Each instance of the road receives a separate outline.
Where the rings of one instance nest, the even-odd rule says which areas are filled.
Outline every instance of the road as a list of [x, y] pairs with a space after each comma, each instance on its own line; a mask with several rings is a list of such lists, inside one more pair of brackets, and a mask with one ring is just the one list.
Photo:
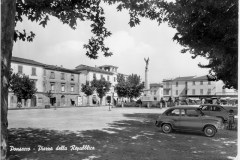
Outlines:
[[[26, 147], [32, 150], [23, 152], [9, 150], [8, 155], [11, 159], [41, 159], [77, 159], [90, 160], [94, 159], [105, 160], [107, 159], [112, 160], [132, 160], [139, 159], [160, 160], [158, 159], [169, 160], [181, 159], [198, 160], [206, 159], [217, 160], [234, 159], [237, 154], [237, 131], [222, 130], [217, 133], [215, 137], [211, 138], [206, 137], [201, 133], [196, 133], [174, 132], [170, 134], [163, 134], [160, 129], [154, 126], [154, 122], [159, 114], [166, 110], [157, 108], [153, 109], [139, 108], [113, 108], [110, 112], [107, 107], [77, 107], [75, 108], [40, 109], [18, 110], [10, 110], [8, 115], [9, 123], [9, 145], [17, 148]], [[43, 147], [53, 149], [48, 151], [43, 150], [39, 150], [39, 145]], [[94, 150], [84, 150], [80, 147], [85, 145], [88, 148], [94, 148]], [[62, 146], [63, 151], [55, 150]], [[71, 150], [71, 146], [75, 146], [75, 150]]]

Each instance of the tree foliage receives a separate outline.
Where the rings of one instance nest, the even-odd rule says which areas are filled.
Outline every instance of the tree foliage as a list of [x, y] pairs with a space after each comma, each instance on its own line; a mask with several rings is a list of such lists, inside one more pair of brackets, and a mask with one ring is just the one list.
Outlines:
[[117, 80], [118, 78], [118, 81], [117, 86], [116, 84], [115, 89], [119, 97], [129, 97], [130, 99], [139, 97], [141, 94], [143, 90], [144, 86], [143, 82], [142, 84], [141, 81], [140, 76], [139, 76], [135, 74], [131, 74], [133, 75], [129, 75], [126, 80], [123, 77], [123, 75], [118, 75]]
[[156, 20], [159, 24], [163, 22], [168, 22], [169, 26], [175, 28], [177, 32], [173, 38], [173, 39], [183, 46], [182, 53], [188, 53], [192, 54], [192, 58], [199, 56], [206, 58], [209, 63], [207, 64], [199, 64], [200, 67], [205, 68], [209, 68], [209, 78], [213, 80], [222, 80], [227, 88], [238, 88], [238, 14], [238, 1], [236, 0], [195, 0], [177, 0], [173, 2], [169, 2], [152, 0], [148, 1], [138, 0], [131, 1], [115, 0], [105, 0], [108, 4], [113, 4], [117, 3], [117, 10], [121, 11], [123, 9], [129, 10], [130, 17], [129, 26], [134, 26], [140, 24], [140, 17], [148, 18], [152, 20]]
[[95, 89], [93, 86], [92, 87], [88, 81], [87, 80], [86, 84], [82, 84], [81, 92], [82, 91], [84, 93], [88, 96], [92, 95]]
[[35, 82], [34, 81], [29, 79], [29, 77], [25, 75], [21, 75], [17, 73], [12, 73], [10, 81], [10, 88], [14, 93], [17, 96], [18, 100], [25, 99], [23, 100], [31, 99], [33, 97], [37, 90], [35, 86]]
[[[109, 48], [105, 46], [104, 42], [105, 38], [109, 37], [111, 34], [104, 25], [105, 23], [104, 11], [100, 4], [101, 0], [64, 0], [60, 1], [54, 0], [16, 0], [16, 10], [15, 23], [22, 22], [24, 15], [29, 20], [38, 22], [41, 26], [45, 27], [50, 19], [51, 16], [58, 18], [62, 23], [69, 25], [73, 29], [75, 29], [77, 25], [77, 20], [84, 21], [88, 20], [92, 22], [91, 27], [91, 31], [93, 35], [89, 40], [88, 44], [85, 44], [84, 47], [87, 50], [86, 53], [87, 56], [94, 59], [98, 58], [98, 53], [101, 52], [106, 56], [110, 56], [113, 54], [109, 50]], [[27, 34], [25, 30], [21, 31], [15, 29], [14, 40], [32, 41], [35, 36], [34, 32], [30, 31], [30, 34]]]
[[141, 83], [140, 75], [139, 77], [137, 74], [133, 74], [127, 77], [127, 79], [126, 84], [127, 82], [128, 90], [128, 96], [130, 99], [139, 97], [143, 91], [144, 85], [145, 84]]
[[98, 98], [99, 96], [101, 100], [102, 99], [110, 89], [111, 85], [112, 84], [104, 79], [106, 78], [102, 78], [98, 80], [97, 79], [93, 79], [93, 81], [91, 81], [91, 84], [95, 89], [98, 95]]

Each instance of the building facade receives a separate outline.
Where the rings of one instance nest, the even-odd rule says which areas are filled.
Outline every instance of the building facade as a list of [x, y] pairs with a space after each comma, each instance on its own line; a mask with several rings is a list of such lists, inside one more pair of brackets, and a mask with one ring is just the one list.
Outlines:
[[163, 95], [166, 101], [167, 100], [171, 97], [171, 98], [175, 99], [190, 98], [194, 99], [213, 98], [235, 97], [237, 97], [237, 91], [233, 89], [223, 89], [224, 83], [221, 81], [209, 81], [207, 76], [190, 76], [186, 77], [178, 77], [173, 79], [163, 80]]
[[[106, 65], [97, 67], [93, 67], [85, 65], [80, 65], [76, 67], [75, 70], [76, 71], [80, 73], [79, 79], [81, 84], [86, 84], [86, 82], [91, 82], [94, 78], [99, 80], [99, 79], [103, 78], [111, 83], [110, 91], [102, 98], [102, 104], [104, 105], [108, 104], [107, 103], [106, 97], [109, 96], [111, 97], [111, 101], [112, 103], [117, 100], [117, 95], [114, 90], [114, 87], [117, 83], [117, 71], [118, 67], [110, 65]], [[80, 88], [80, 98], [82, 102], [82, 105], [86, 105], [88, 100], [90, 105], [99, 105], [100, 99], [98, 96], [96, 90], [91, 96], [87, 97], [86, 96], [82, 91], [81, 93], [81, 85]]]
[[150, 86], [150, 95], [154, 101], [160, 101], [161, 99], [162, 97], [163, 99], [163, 84], [159, 83], [151, 83]]
[[50, 65], [46, 65], [44, 68], [43, 79], [43, 83], [44, 93], [46, 93], [50, 91], [53, 95], [50, 97], [45, 96], [44, 103], [46, 105], [50, 103], [51, 105], [62, 106], [75, 106], [78, 104], [79, 88], [80, 83], [79, 78], [79, 73], [73, 70], [67, 69], [62, 67]]
[[[19, 73], [20, 75], [23, 74], [27, 76], [29, 76], [29, 78], [35, 82], [35, 87], [36, 85], [37, 91], [35, 95], [34, 95], [32, 99], [30, 99], [25, 102], [23, 101], [25, 100], [21, 100], [21, 102], [24, 107], [28, 107], [32, 106], [34, 107], [38, 106], [42, 106], [43, 104], [44, 95], [43, 94], [44, 91], [43, 86], [43, 76], [44, 64], [32, 60], [16, 57], [12, 57], [11, 64], [11, 68], [13, 73]], [[11, 90], [9, 91], [8, 100], [9, 108], [16, 108], [17, 106], [18, 101], [17, 98]]]

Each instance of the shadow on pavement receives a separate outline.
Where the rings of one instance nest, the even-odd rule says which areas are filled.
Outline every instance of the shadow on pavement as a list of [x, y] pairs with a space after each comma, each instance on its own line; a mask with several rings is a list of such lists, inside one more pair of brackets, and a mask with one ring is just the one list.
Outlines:
[[[31, 151], [10, 151], [10, 147], [8, 154], [9, 159], [34, 159], [44, 160], [53, 159], [60, 160], [78, 159], [89, 160], [93, 159], [116, 160], [139, 160], [178, 159], [201, 159], [222, 160], [229, 159], [237, 155], [237, 131], [225, 131], [217, 133], [215, 137], [211, 138], [205, 137], [200, 133], [194, 133], [176, 132], [169, 134], [162, 133], [160, 129], [155, 127], [154, 123], [159, 114], [152, 114], [139, 113], [135, 114], [125, 114], [124, 116], [133, 119], [118, 121], [109, 124], [109, 127], [102, 130], [90, 130], [75, 132], [69, 131], [67, 130], [63, 131], [34, 128], [17, 128], [9, 129], [9, 146], [13, 146], [16, 148], [30, 147]], [[38, 151], [38, 146], [41, 145], [48, 149], [52, 147], [52, 150], [48, 151]], [[67, 147], [67, 150], [56, 150], [57, 146], [63, 146]], [[71, 150], [71, 146], [75, 145], [77, 150]], [[94, 146], [94, 150], [84, 150], [87, 149], [93, 149]]]

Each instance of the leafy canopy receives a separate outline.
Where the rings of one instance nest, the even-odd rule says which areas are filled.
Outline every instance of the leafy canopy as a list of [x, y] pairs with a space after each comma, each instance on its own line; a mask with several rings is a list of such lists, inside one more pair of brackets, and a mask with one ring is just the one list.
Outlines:
[[21, 75], [17, 73], [13, 73], [11, 74], [10, 83], [10, 88], [14, 93], [17, 97], [19, 99], [31, 99], [33, 97], [37, 90], [35, 86], [35, 82], [34, 81], [29, 79], [29, 77], [25, 75]]
[[175, 28], [177, 32], [173, 38], [173, 39], [183, 46], [182, 53], [188, 53], [192, 54], [192, 58], [196, 58], [198, 56], [204, 57], [210, 62], [207, 64], [199, 64], [200, 67], [205, 68], [209, 68], [209, 78], [213, 80], [222, 80], [227, 88], [238, 88], [238, 14], [238, 0], [232, 0], [177, 0], [173, 2], [169, 2], [153, 0], [146, 1], [142, 0], [125, 1], [123, 0], [104, 0], [111, 5], [117, 3], [117, 10], [121, 11], [123, 9], [129, 10], [130, 18], [129, 26], [134, 26], [140, 24], [140, 17], [148, 18], [152, 20], [156, 20], [159, 24], [163, 22], [168, 22], [169, 26]]
[[95, 89], [93, 86], [92, 87], [88, 81], [87, 80], [86, 84], [82, 84], [81, 92], [82, 91], [84, 93], [88, 96], [92, 95]]
[[100, 97], [102, 99], [110, 89], [111, 85], [112, 84], [104, 79], [106, 78], [102, 78], [98, 80], [94, 78], [91, 82], [91, 86], [93, 86], [95, 88], [98, 95], [98, 97]]
[[[86, 55], [91, 58], [96, 59], [98, 58], [98, 53], [101, 52], [106, 56], [110, 56], [113, 54], [109, 50], [109, 48], [105, 46], [104, 42], [105, 38], [109, 37], [111, 34], [104, 25], [105, 23], [104, 11], [100, 4], [101, 0], [60, 0], [62, 1], [54, 0], [16, 0], [16, 10], [15, 23], [22, 22], [23, 20], [23, 16], [26, 16], [30, 21], [34, 21], [39, 22], [39, 25], [45, 27], [51, 16], [58, 18], [63, 24], [67, 24], [73, 29], [75, 29], [77, 25], [77, 20], [85, 21], [87, 20], [92, 22], [91, 27], [91, 31], [93, 35], [89, 40], [88, 44], [85, 44], [84, 47], [87, 51], [86, 50]], [[36, 35], [31, 31], [28, 35], [25, 30], [21, 31], [15, 30], [14, 39], [19, 40], [27, 41], [31, 42]]]

